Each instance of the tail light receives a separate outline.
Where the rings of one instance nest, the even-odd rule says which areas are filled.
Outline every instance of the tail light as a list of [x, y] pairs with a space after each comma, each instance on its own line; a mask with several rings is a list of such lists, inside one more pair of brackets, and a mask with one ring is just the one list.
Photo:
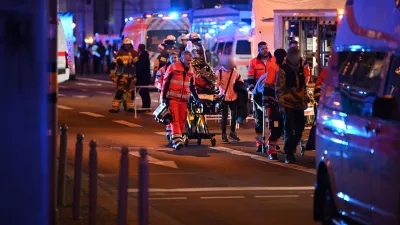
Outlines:
[[65, 52], [65, 56], [66, 68], [69, 68], [69, 61], [68, 56], [68, 52]]

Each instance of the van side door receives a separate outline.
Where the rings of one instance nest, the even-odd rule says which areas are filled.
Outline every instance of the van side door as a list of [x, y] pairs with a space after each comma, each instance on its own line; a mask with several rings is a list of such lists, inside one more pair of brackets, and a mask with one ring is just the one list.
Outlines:
[[373, 170], [371, 178], [373, 194], [373, 204], [372, 213], [374, 224], [400, 224], [400, 136], [400, 55], [395, 55], [392, 60], [388, 69], [386, 86], [385, 91], [385, 96], [391, 96], [397, 105], [386, 104], [382, 107], [377, 106], [373, 109], [378, 112], [373, 112], [376, 122], [376, 126], [371, 129], [374, 129], [375, 136], [372, 148], [374, 152], [373, 163]]
[[349, 51], [340, 53], [347, 55], [342, 62], [339, 75], [341, 99], [341, 104], [346, 114], [346, 132], [348, 139], [348, 149], [344, 151], [342, 156], [343, 176], [347, 184], [337, 196], [344, 201], [344, 212], [351, 218], [364, 224], [370, 224], [372, 218], [371, 211], [372, 201], [371, 196], [373, 192], [371, 188], [371, 177], [373, 157], [372, 145], [374, 136], [373, 129], [375, 125], [372, 115], [372, 106], [375, 99], [383, 94], [381, 87], [384, 82], [381, 75], [384, 73], [384, 64], [388, 54], [379, 52]]

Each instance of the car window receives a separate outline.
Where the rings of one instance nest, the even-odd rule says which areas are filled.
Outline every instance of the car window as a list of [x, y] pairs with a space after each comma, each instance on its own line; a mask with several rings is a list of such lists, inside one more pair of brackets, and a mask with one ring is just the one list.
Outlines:
[[372, 105], [375, 99], [379, 94], [380, 89], [385, 79], [384, 78], [385, 73], [383, 72], [387, 53], [381, 52], [339, 52], [339, 59], [340, 65], [339, 74], [339, 78], [341, 89], [342, 108], [346, 113], [355, 114], [361, 116], [372, 116]]
[[215, 52], [217, 48], [218, 42], [216, 42], [213, 46], [211, 50], [213, 52]]
[[217, 53], [218, 55], [222, 54], [223, 50], [223, 49], [225, 42], [219, 42], [218, 47]]
[[224, 55], [231, 55], [232, 51], [233, 42], [226, 42], [224, 49]]
[[396, 111], [398, 111], [393, 115], [396, 115], [394, 119], [397, 121], [400, 121], [400, 109], [399, 111], [400, 103], [400, 56], [394, 56], [392, 60], [388, 76], [389, 79], [388, 84], [386, 90], [386, 94], [393, 96], [397, 102], [397, 107]]
[[250, 46], [250, 42], [246, 40], [238, 40], [236, 46], [236, 54], [241, 55], [250, 55], [251, 53]]

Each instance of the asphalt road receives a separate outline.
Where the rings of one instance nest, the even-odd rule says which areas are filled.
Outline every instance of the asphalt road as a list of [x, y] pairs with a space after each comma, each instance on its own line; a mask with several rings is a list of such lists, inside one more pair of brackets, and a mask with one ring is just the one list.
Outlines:
[[[223, 144], [221, 142], [219, 123], [210, 120], [208, 124], [217, 135], [217, 146], [213, 148], [208, 140], [203, 140], [202, 145], [197, 145], [195, 140], [191, 141], [189, 147], [177, 152], [167, 146], [163, 126], [155, 122], [151, 113], [139, 113], [135, 120], [132, 113], [121, 112], [117, 114], [108, 113], [113, 96], [114, 88], [108, 81], [89, 80], [98, 77], [82, 78], [76, 80], [60, 84], [59, 107], [59, 124], [66, 124], [69, 128], [69, 149], [73, 149], [75, 136], [80, 132], [85, 135], [85, 165], [87, 165], [88, 147], [89, 140], [94, 139], [98, 144], [99, 178], [108, 184], [115, 193], [118, 186], [119, 150], [123, 144], [130, 148], [129, 192], [131, 196], [137, 196], [138, 149], [144, 147], [148, 148], [150, 167], [149, 172], [150, 204], [152, 208], [166, 215], [178, 224], [192, 225], [203, 224], [261, 225], [269, 224], [298, 225], [315, 224], [312, 219], [312, 197], [315, 178], [315, 160], [313, 152], [307, 152], [305, 157], [297, 156], [299, 162], [294, 165], [283, 164], [283, 154], [280, 154], [280, 162], [269, 161], [266, 156], [255, 152], [254, 134], [253, 125], [251, 120], [236, 131], [242, 142]], [[157, 107], [157, 93], [152, 93], [152, 106]], [[149, 218], [152, 224], [166, 225], [155, 218]], [[73, 163], [73, 152], [69, 150], [69, 160]], [[141, 105], [139, 97], [137, 103]]]

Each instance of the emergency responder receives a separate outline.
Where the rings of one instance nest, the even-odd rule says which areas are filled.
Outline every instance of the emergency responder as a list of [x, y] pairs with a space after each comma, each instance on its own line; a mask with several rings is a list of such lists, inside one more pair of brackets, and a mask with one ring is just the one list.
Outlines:
[[201, 40], [202, 40], [200, 36], [197, 32], [192, 32], [194, 33], [190, 33], [189, 38], [189, 39], [192, 43], [192, 44], [197, 46], [197, 54], [198, 54], [200, 59], [202, 59], [206, 64], [207, 62], [207, 58], [206, 58], [204, 46], [201, 44]]
[[189, 39], [186, 34], [182, 34], [180, 37], [181, 43], [182, 41], [182, 45], [179, 50], [180, 50], [179, 53], [180, 55], [184, 50], [185, 52], [185, 49], [187, 45], [187, 43]]
[[257, 57], [253, 58], [250, 62], [248, 73], [248, 80], [249, 90], [252, 91], [254, 87], [258, 80], [262, 75], [266, 73], [272, 68], [276, 67], [275, 60], [275, 58], [271, 56], [270, 52], [269, 52], [267, 43], [263, 41], [258, 43], [258, 51], [259, 53]]
[[[171, 52], [170, 54], [168, 63], [166, 65], [159, 69], [157, 73], [156, 78], [155, 86], [160, 90], [161, 90], [164, 76], [168, 66], [174, 63], [178, 63], [179, 61], [178, 54], [174, 52]], [[166, 125], [166, 133], [167, 139], [169, 142], [170, 145], [171, 143], [171, 137], [172, 133], [171, 128], [171, 124], [167, 124], [169, 125]]]
[[167, 104], [173, 118], [171, 125], [172, 131], [172, 144], [174, 149], [178, 150], [183, 147], [183, 139], [182, 135], [186, 119], [188, 100], [191, 94], [197, 103], [195, 104], [201, 105], [199, 99], [195, 90], [194, 77], [194, 70], [191, 65], [192, 55], [189, 51], [184, 51], [181, 55], [181, 61], [176, 63], [171, 64], [168, 68], [164, 77], [163, 85], [161, 93], [162, 102]]
[[169, 54], [173, 49], [174, 51], [174, 46], [176, 42], [176, 38], [172, 35], [168, 35], [163, 41], [160, 45], [159, 48], [160, 53], [156, 60], [155, 60], [153, 68], [153, 77], [155, 77], [157, 73], [158, 70], [167, 64], [169, 56]]
[[323, 68], [315, 84], [314, 91], [313, 96], [314, 94], [314, 98], [318, 104], [319, 101], [319, 97], [320, 99], [322, 85], [324, 81], [325, 71], [326, 71], [326, 67], [324, 68]]
[[138, 60], [138, 53], [133, 49], [133, 45], [131, 39], [126, 36], [123, 40], [123, 44], [119, 50], [113, 61], [111, 68], [110, 76], [117, 88], [117, 91], [112, 103], [112, 109], [109, 110], [109, 112], [114, 113], [118, 113], [120, 109], [120, 106], [124, 93], [126, 93], [127, 109], [128, 112], [134, 112], [134, 106], [133, 102], [135, 97], [134, 94], [134, 90], [136, 79], [136, 71], [135, 64]]
[[276, 77], [276, 95], [278, 99], [279, 109], [283, 116], [284, 128], [284, 141], [285, 163], [295, 163], [296, 161], [294, 154], [296, 151], [296, 147], [300, 140], [305, 127], [304, 118], [304, 110], [307, 108], [308, 100], [306, 88], [306, 82], [304, 72], [303, 64], [301, 64], [301, 57], [299, 49], [294, 47], [290, 47], [287, 53], [286, 61], [282, 65]]
[[[300, 60], [300, 65], [301, 63], [304, 69], [304, 74], [306, 79], [306, 83], [307, 85], [310, 81], [311, 77], [310, 69], [308, 64], [307, 61], [302, 58]], [[299, 42], [295, 40], [291, 40], [290, 42], [289, 40], [289, 48], [293, 47], [299, 49]]]
[[267, 152], [269, 159], [274, 160], [278, 160], [276, 149], [277, 141], [281, 135], [281, 131], [279, 127], [280, 116], [279, 109], [275, 95], [275, 89], [276, 75], [279, 68], [276, 63], [272, 61], [267, 64], [269, 64], [267, 72], [263, 73], [257, 82], [253, 92], [253, 105], [254, 115], [256, 127], [255, 126], [257, 152], [261, 152], [265, 151], [264, 147], [264, 136], [266, 132], [263, 133], [264, 128], [265, 129], [263, 120], [265, 120], [263, 110], [267, 110], [268, 119], [269, 123], [268, 125], [269, 129], [268, 148]]

